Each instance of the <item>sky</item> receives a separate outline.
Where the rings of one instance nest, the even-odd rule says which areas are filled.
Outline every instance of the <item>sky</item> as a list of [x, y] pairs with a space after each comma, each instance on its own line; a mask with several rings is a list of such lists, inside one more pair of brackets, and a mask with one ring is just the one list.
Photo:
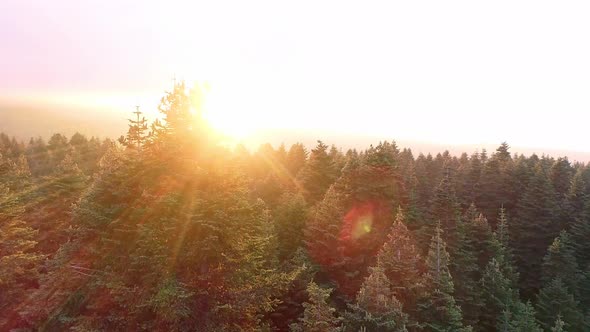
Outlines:
[[[1, 0], [0, 5], [0, 99], [40, 107], [51, 104], [97, 116], [124, 118], [139, 104], [148, 115], [153, 115], [159, 99], [175, 78], [207, 85], [207, 107], [214, 125], [240, 138], [267, 130], [328, 132], [343, 136], [370, 136], [447, 144], [498, 144], [506, 140], [513, 146], [590, 152], [587, 142], [590, 113], [590, 5], [587, 1], [297, 1], [127, 1], [121, 0], [53, 1]], [[51, 118], [53, 110], [42, 115]]]

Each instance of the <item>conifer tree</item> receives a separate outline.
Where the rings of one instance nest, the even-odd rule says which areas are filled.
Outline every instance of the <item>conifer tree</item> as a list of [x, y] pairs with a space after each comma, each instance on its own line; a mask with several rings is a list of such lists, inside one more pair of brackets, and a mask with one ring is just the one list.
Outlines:
[[73, 134], [69, 141], [69, 144], [72, 145], [76, 146], [77, 145], [84, 145], [88, 143], [88, 139], [85, 136], [78, 132], [77, 132]]
[[567, 194], [566, 192], [564, 210], [565, 225], [567, 229], [571, 229], [578, 219], [583, 218], [584, 207], [588, 199], [586, 191], [586, 185], [582, 169], [578, 169], [572, 179]]
[[310, 256], [314, 262], [318, 264], [323, 272], [333, 276], [336, 280], [342, 276], [337, 269], [338, 265], [342, 260], [340, 249], [339, 240], [342, 223], [345, 213], [345, 209], [343, 197], [332, 186], [326, 194], [323, 200], [320, 202], [311, 210], [309, 219], [304, 230], [305, 239], [305, 243]]
[[478, 217], [479, 213], [472, 203], [458, 224], [457, 233], [457, 249], [452, 257], [452, 262], [450, 266], [451, 273], [455, 281], [455, 291], [454, 296], [459, 306], [461, 307], [465, 321], [469, 324], [475, 324], [481, 307], [479, 289], [478, 290], [479, 274], [477, 248], [479, 245], [475, 237], [475, 221]]
[[407, 315], [402, 310], [402, 306], [391, 290], [390, 283], [381, 266], [371, 267], [369, 276], [366, 278], [356, 297], [356, 303], [350, 306], [350, 311], [346, 313], [345, 325], [347, 331], [357, 331], [361, 330], [370, 331], [385, 331], [406, 332]]
[[[434, 169], [432, 156], [429, 154], [426, 156], [419, 154], [415, 162], [415, 173], [417, 182], [416, 187], [416, 193], [418, 197], [418, 201], [420, 204], [420, 208], [425, 211], [429, 211], [433, 195], [433, 189], [440, 181], [440, 175]], [[427, 233], [424, 239], [427, 243], [430, 238]]]
[[19, 156], [14, 160], [5, 156], [0, 151], [0, 183], [13, 192], [17, 192], [22, 190], [31, 184], [31, 170], [30, 170], [27, 158], [23, 155]]
[[284, 143], [281, 143], [277, 149], [274, 156], [276, 160], [282, 167], [286, 167], [288, 154]]
[[193, 158], [203, 153], [203, 148], [208, 146], [215, 139], [203, 117], [202, 102], [202, 94], [201, 87], [198, 86], [189, 91], [185, 83], [184, 81], [174, 83], [172, 91], [168, 92], [161, 99], [158, 109], [164, 119], [154, 121], [151, 129], [153, 133], [150, 143], [152, 146], [152, 152], [164, 153], [170, 156], [181, 156]]
[[339, 171], [336, 168], [334, 161], [328, 153], [328, 146], [319, 140], [317, 146], [311, 152], [309, 160], [301, 170], [298, 176], [303, 187], [306, 200], [311, 204], [321, 200], [331, 184], [337, 179]]
[[[362, 156], [350, 158], [342, 171], [342, 175], [326, 194], [324, 198], [317, 206], [316, 218], [310, 220], [306, 234], [311, 256], [321, 265], [330, 270], [331, 276], [338, 286], [338, 292], [351, 299], [357, 294], [369, 267], [375, 265], [377, 252], [381, 249], [393, 221], [392, 211], [400, 196], [399, 179], [395, 165], [396, 161], [396, 148], [390, 143], [384, 142], [375, 147], [371, 147]], [[330, 227], [316, 226], [321, 221], [329, 223]], [[331, 244], [317, 247], [321, 243]], [[331, 202], [336, 196], [338, 202]], [[330, 257], [327, 265], [325, 258]], [[317, 230], [311, 232], [312, 227]]]
[[560, 278], [555, 278], [544, 287], [540, 291], [538, 296], [537, 307], [538, 320], [544, 329], [549, 330], [559, 316], [563, 317], [566, 330], [574, 332], [579, 331], [587, 331], [587, 327], [584, 322], [584, 318], [583, 314], [579, 308], [579, 304]]
[[548, 284], [554, 279], [559, 278], [573, 295], [578, 296], [579, 294], [579, 289], [582, 276], [575, 258], [574, 249], [569, 235], [566, 231], [562, 231], [560, 234], [549, 247], [546, 255], [544, 258], [542, 268], [542, 280], [544, 284]]
[[119, 140], [121, 144], [125, 145], [127, 147], [135, 150], [139, 152], [148, 139], [146, 132], [148, 130], [148, 126], [146, 118], [140, 116], [143, 114], [139, 109], [138, 105], [133, 113], [137, 117], [134, 119], [127, 119], [129, 120], [127, 136]]
[[3, 220], [0, 229], [0, 294], [0, 307], [2, 307], [11, 301], [16, 297], [22, 296], [26, 290], [32, 283], [36, 282], [39, 275], [40, 264], [44, 256], [35, 251], [37, 232], [30, 227], [23, 221], [16, 219], [11, 220]]
[[477, 260], [477, 264], [480, 271], [484, 270], [483, 269], [493, 256], [492, 244], [493, 240], [493, 235], [490, 227], [486, 218], [480, 213], [476, 218], [471, 221], [470, 230], [471, 235], [469, 240], [473, 241], [473, 245], [475, 249], [475, 256]]
[[290, 148], [288, 152], [287, 157], [286, 166], [290, 173], [292, 177], [296, 177], [299, 172], [305, 165], [307, 158], [307, 152], [303, 144], [299, 143], [294, 143]]
[[503, 273], [499, 263], [494, 257], [486, 267], [480, 283], [481, 291], [481, 299], [483, 306], [477, 326], [477, 330], [486, 331], [493, 330], [501, 321], [503, 312], [511, 309], [514, 304], [518, 301], [518, 292], [512, 288], [512, 282]]
[[497, 329], [500, 332], [542, 332], [543, 330], [538, 324], [535, 318], [535, 311], [530, 301], [525, 303], [518, 301], [511, 310], [505, 310], [499, 323]]
[[506, 209], [502, 206], [500, 209], [497, 227], [495, 233], [496, 238], [504, 249], [509, 250], [510, 248], [510, 236], [508, 226], [508, 222], [506, 213]]
[[587, 199], [584, 205], [584, 207], [579, 217], [575, 219], [573, 224], [570, 229], [572, 242], [575, 249], [575, 253], [579, 266], [584, 267], [590, 265], [590, 241], [587, 240], [590, 239], [590, 199]]
[[468, 207], [470, 203], [475, 202], [477, 189], [479, 185], [479, 178], [481, 174], [481, 166], [477, 152], [470, 157], [464, 152], [459, 160], [460, 164], [457, 173], [457, 195], [461, 203], [461, 207], [464, 208]]
[[551, 332], [565, 332], [565, 324], [561, 318], [561, 317], [559, 314], [558, 317], [555, 322], [555, 325], [552, 327]]
[[541, 166], [537, 164], [535, 173], [518, 205], [515, 217], [512, 224], [512, 246], [515, 251], [515, 256], [520, 274], [520, 287], [525, 297], [531, 298], [541, 286], [540, 270], [544, 252], [559, 232], [559, 226], [555, 219], [557, 209], [554, 190]]
[[278, 242], [281, 244], [279, 248], [279, 258], [282, 260], [287, 260], [292, 258], [299, 248], [303, 246], [303, 231], [307, 217], [307, 206], [303, 197], [299, 194], [286, 194], [281, 198], [281, 202], [277, 207], [275, 211], [275, 221], [276, 225]]
[[472, 329], [464, 327], [462, 321], [462, 313], [460, 307], [456, 304], [453, 296], [454, 288], [453, 281], [449, 269], [449, 255], [446, 250], [446, 245], [442, 237], [442, 230], [439, 223], [431, 242], [430, 247], [426, 261], [427, 271], [424, 280], [425, 291], [418, 305], [419, 311], [420, 321], [427, 330], [440, 331], [468, 331]]
[[299, 323], [291, 325], [291, 331], [296, 332], [334, 332], [341, 331], [341, 319], [335, 316], [336, 309], [332, 308], [328, 303], [329, 296], [332, 291], [331, 289], [323, 289], [313, 282], [310, 282], [307, 288], [307, 292], [309, 296], [309, 301], [303, 304], [305, 309], [304, 314]]
[[570, 187], [571, 182], [573, 174], [573, 170], [567, 158], [560, 158], [555, 161], [551, 167], [550, 172], [550, 179], [555, 190], [560, 200], [566, 195]]
[[24, 211], [22, 204], [6, 185], [0, 182], [0, 301], [0, 309], [4, 309], [4, 307], [22, 296], [29, 287], [36, 282], [39, 275], [40, 264], [43, 259], [43, 255], [39, 254], [35, 249], [37, 242], [37, 232], [20, 219]]
[[422, 243], [427, 243], [427, 238], [431, 238], [434, 233], [433, 225], [439, 221], [444, 232], [444, 239], [449, 247], [449, 251], [453, 254], [456, 250], [457, 244], [457, 223], [460, 218], [459, 212], [459, 208], [453, 185], [453, 181], [451, 177], [451, 170], [446, 168], [444, 175], [438, 186], [436, 188], [430, 206], [429, 215], [430, 221], [429, 225], [425, 225], [420, 232]]
[[511, 281], [512, 287], [516, 289], [518, 284], [518, 274], [516, 270], [512, 248], [510, 246], [510, 231], [506, 211], [503, 206], [499, 212], [497, 229], [493, 234], [492, 247], [494, 252], [493, 256], [499, 264], [504, 275]]
[[378, 266], [382, 267], [392, 287], [392, 293], [404, 306], [404, 311], [410, 315], [412, 319], [416, 320], [416, 302], [420, 287], [419, 279], [421, 268], [421, 260], [419, 252], [412, 235], [405, 225], [405, 220], [404, 213], [400, 207], [397, 214], [396, 218], [386, 241], [378, 254], [377, 258]]

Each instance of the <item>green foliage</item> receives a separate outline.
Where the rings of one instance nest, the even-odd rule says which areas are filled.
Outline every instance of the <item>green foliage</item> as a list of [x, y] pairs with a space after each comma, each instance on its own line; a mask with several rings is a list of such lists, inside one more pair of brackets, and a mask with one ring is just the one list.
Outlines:
[[579, 216], [575, 220], [570, 231], [573, 244], [575, 250], [575, 254], [578, 262], [581, 267], [590, 265], [590, 241], [587, 240], [590, 238], [590, 199], [587, 199], [585, 203], [582, 211]]
[[307, 152], [303, 144], [297, 143], [291, 146], [286, 157], [287, 161], [287, 168], [292, 176], [296, 177], [300, 170], [305, 166], [307, 158]]
[[458, 228], [458, 247], [453, 258], [453, 264], [451, 264], [451, 271], [456, 282], [455, 297], [463, 312], [464, 317], [467, 324], [476, 325], [478, 321], [483, 305], [481, 298], [479, 282], [482, 276], [482, 272], [493, 255], [492, 243], [493, 239], [492, 233], [485, 217], [472, 204], [466, 212]]
[[510, 310], [511, 306], [518, 301], [518, 294], [516, 290], [512, 288], [512, 282], [503, 273], [499, 263], [496, 259], [492, 259], [486, 267], [481, 280], [481, 300], [483, 306], [477, 327], [478, 330], [484, 331], [493, 330], [496, 325], [501, 321], [504, 311]]
[[[3, 181], [0, 185], [0, 310], [6, 313], [3, 318], [8, 318], [10, 311], [7, 307], [20, 303], [28, 290], [34, 287], [38, 281], [41, 264], [45, 257], [36, 250], [38, 232], [21, 219], [25, 210], [16, 193], [11, 192], [10, 184]], [[0, 177], [12, 174], [21, 174], [22, 168], [17, 164], [5, 160], [0, 171]], [[31, 174], [24, 174], [21, 176], [26, 177]], [[4, 320], [0, 319], [0, 327]], [[3, 157], [0, 153], [0, 163]], [[18, 184], [12, 188], [19, 188]]]
[[442, 237], [442, 231], [440, 225], [437, 225], [435, 232], [430, 245], [430, 249], [426, 260], [427, 272], [424, 278], [424, 284], [425, 290], [420, 300], [418, 305], [420, 321], [427, 330], [438, 331], [470, 331], [471, 327], [464, 327], [462, 321], [462, 315], [461, 308], [457, 305], [453, 296], [454, 286], [452, 278], [449, 269], [450, 258], [446, 250], [446, 245]]
[[562, 231], [558, 237], [554, 241], [548, 249], [547, 255], [544, 257], [542, 269], [542, 279], [544, 284], [548, 284], [554, 279], [559, 278], [572, 294], [579, 295], [579, 288], [582, 276], [575, 258], [574, 251], [570, 237], [566, 231]]
[[561, 316], [557, 316], [559, 317], [556, 319], [554, 327], [552, 327], [551, 331], [554, 332], [565, 332], [565, 324], [561, 318]]
[[509, 310], [505, 310], [497, 327], [497, 331], [502, 332], [541, 332], [543, 331], [536, 321], [534, 308], [530, 302], [524, 303], [518, 302]]
[[441, 227], [444, 232], [444, 239], [447, 244], [452, 255], [457, 249], [457, 225], [460, 218], [460, 214], [458, 202], [453, 186], [453, 180], [451, 176], [451, 170], [447, 167], [441, 181], [434, 191], [434, 196], [430, 205], [430, 209], [429, 213], [430, 219], [430, 223], [424, 226], [421, 231], [423, 243], [427, 243], [425, 237], [430, 238], [434, 235], [434, 231], [433, 227], [435, 223], [440, 222]]
[[38, 280], [39, 274], [40, 264], [44, 257], [35, 251], [37, 232], [29, 227], [21, 220], [12, 219], [3, 221], [0, 227], [0, 292], [2, 295], [0, 298], [0, 308], [9, 303], [17, 296], [22, 295], [26, 288]]
[[567, 331], [587, 331], [587, 326], [584, 321], [584, 316], [579, 308], [579, 304], [560, 278], [556, 278], [542, 288], [538, 295], [537, 308], [538, 319], [544, 329], [550, 330], [557, 318], [562, 316]]
[[119, 142], [128, 148], [133, 149], [139, 152], [146, 142], [147, 142], [148, 136], [146, 132], [148, 129], [148, 123], [144, 116], [140, 118], [142, 112], [139, 111], [139, 105], [136, 111], [132, 113], [137, 117], [134, 119], [128, 119], [129, 122], [127, 136], [119, 138]]
[[336, 309], [330, 306], [328, 300], [332, 289], [323, 289], [313, 282], [310, 282], [307, 288], [307, 292], [309, 296], [309, 301], [303, 304], [304, 308], [305, 308], [303, 317], [300, 318], [300, 322], [291, 325], [291, 331], [296, 332], [334, 332], [341, 331], [341, 319], [335, 316]]
[[299, 180], [303, 188], [303, 192], [306, 199], [309, 203], [314, 203], [322, 199], [324, 195], [332, 183], [336, 180], [339, 175], [340, 170], [336, 166], [335, 162], [328, 153], [328, 146], [319, 140], [317, 146], [312, 150], [308, 161], [298, 174]]
[[514, 248], [520, 275], [520, 288], [526, 297], [532, 297], [541, 286], [540, 270], [545, 250], [559, 233], [559, 225], [556, 221], [556, 213], [557, 209], [556, 196], [551, 184], [541, 166], [537, 165], [533, 176], [521, 200], [519, 201], [515, 217], [512, 224], [512, 247]]
[[395, 221], [390, 231], [387, 239], [380, 250], [377, 257], [378, 266], [382, 268], [392, 286], [392, 293], [404, 306], [404, 311], [410, 315], [411, 319], [416, 320], [416, 302], [421, 286], [419, 282], [422, 262], [419, 252], [412, 235], [405, 225], [405, 219], [403, 211], [399, 208]]
[[345, 316], [345, 330], [354, 331], [364, 330], [369, 331], [388, 331], [407, 332], [407, 315], [403, 313], [401, 304], [392, 292], [390, 283], [382, 267], [378, 265], [372, 268], [369, 275], [365, 280], [357, 295], [355, 304], [349, 306], [349, 310]]
[[281, 244], [279, 250], [279, 259], [284, 260], [291, 259], [299, 248], [303, 246], [303, 232], [307, 218], [308, 210], [307, 205], [302, 195], [298, 194], [286, 194], [281, 198], [281, 202], [274, 211], [277, 234], [277, 241]]
[[[399, 149], [395, 142], [382, 142], [367, 149], [346, 151], [320, 142], [308, 153], [303, 144], [273, 146], [265, 143], [252, 153], [242, 146], [227, 150], [202, 116], [203, 86], [190, 89], [181, 81], [160, 100], [160, 118], [151, 125], [136, 111], [122, 147], [110, 140], [55, 134], [46, 141], [32, 137], [27, 145], [0, 132], [0, 330], [134, 331], [138, 330], [263, 331], [292, 329], [296, 331], [471, 331], [542, 331], [587, 331], [590, 315], [590, 167], [561, 158], [512, 155], [504, 142], [492, 154], [478, 153], [455, 156], [448, 152], [414, 157], [410, 149]], [[526, 299], [537, 299], [535, 306], [522, 300], [520, 294]], [[321, 288], [318, 284], [334, 287], [334, 291]]]

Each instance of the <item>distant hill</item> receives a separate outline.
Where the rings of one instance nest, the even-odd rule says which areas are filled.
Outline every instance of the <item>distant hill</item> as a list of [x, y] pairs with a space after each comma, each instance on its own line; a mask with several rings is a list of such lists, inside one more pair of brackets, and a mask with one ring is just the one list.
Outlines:
[[113, 112], [85, 107], [62, 106], [46, 104], [42, 106], [26, 103], [19, 103], [0, 99], [0, 131], [24, 141], [37, 136], [47, 137], [57, 132], [70, 136], [76, 132], [82, 133], [88, 136], [111, 137], [117, 137], [126, 132], [127, 122], [123, 116], [119, 116]]

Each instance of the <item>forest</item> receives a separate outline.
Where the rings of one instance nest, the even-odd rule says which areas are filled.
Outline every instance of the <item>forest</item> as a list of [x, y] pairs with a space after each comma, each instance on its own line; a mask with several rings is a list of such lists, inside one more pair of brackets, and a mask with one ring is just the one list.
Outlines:
[[590, 165], [558, 157], [512, 154], [508, 143], [501, 143], [495, 151], [468, 151], [457, 157], [448, 153], [421, 155], [386, 140], [361, 150], [344, 150], [320, 141], [310, 150], [301, 144], [273, 146], [266, 144], [252, 152], [241, 145], [229, 146], [211, 129], [195, 104], [193, 93], [180, 81], [160, 100], [160, 118], [149, 123], [140, 113], [129, 112], [129, 131], [118, 139], [89, 138], [76, 132], [71, 138], [58, 133], [24, 142], [5, 134], [0, 134], [0, 331], [445, 331], [560, 332], [590, 331]]

